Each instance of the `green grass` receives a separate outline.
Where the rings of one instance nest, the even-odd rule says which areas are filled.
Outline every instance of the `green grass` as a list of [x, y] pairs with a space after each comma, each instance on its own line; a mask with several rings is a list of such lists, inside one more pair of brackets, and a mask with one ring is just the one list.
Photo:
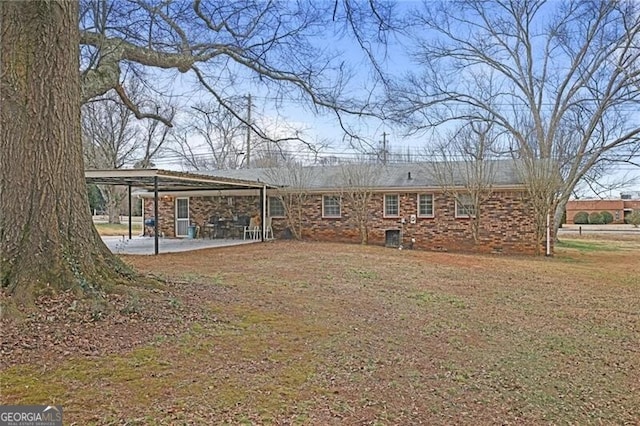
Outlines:
[[612, 251], [616, 251], [620, 249], [618, 245], [615, 241], [607, 242], [598, 241], [578, 240], [563, 239], [556, 243], [556, 248], [565, 249], [575, 249], [584, 252]]
[[[111, 236], [128, 235], [129, 229], [128, 223], [115, 224], [103, 223], [94, 223], [95, 226], [99, 234], [105, 236]], [[132, 232], [135, 236], [142, 232], [142, 225], [139, 223], [132, 223]]]

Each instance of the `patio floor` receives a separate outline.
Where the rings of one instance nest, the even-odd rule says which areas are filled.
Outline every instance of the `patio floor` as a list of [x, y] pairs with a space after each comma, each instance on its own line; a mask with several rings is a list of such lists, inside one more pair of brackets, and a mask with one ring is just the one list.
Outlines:
[[[159, 238], [159, 254], [166, 253], [189, 251], [217, 247], [221, 247], [260, 242], [260, 240], [220, 239], [201, 239]], [[154, 238], [148, 237], [134, 236], [130, 241], [128, 238], [120, 236], [103, 236], [102, 239], [110, 250], [115, 254], [154, 255]]]

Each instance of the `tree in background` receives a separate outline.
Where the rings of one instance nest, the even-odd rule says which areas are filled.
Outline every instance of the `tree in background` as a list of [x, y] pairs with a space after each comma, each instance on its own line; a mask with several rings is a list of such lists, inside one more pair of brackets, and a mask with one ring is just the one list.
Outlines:
[[338, 178], [338, 182], [340, 189], [340, 195], [343, 206], [348, 206], [349, 212], [349, 220], [353, 222], [359, 231], [361, 244], [368, 244], [371, 209], [371, 201], [373, 194], [373, 190], [380, 178], [383, 165], [377, 162], [363, 162], [365, 161], [354, 164], [341, 164]]
[[[150, 119], [138, 120], [132, 110], [123, 101], [113, 89], [102, 96], [83, 105], [82, 110], [82, 126], [85, 167], [92, 169], [120, 169], [125, 167], [148, 168], [161, 150], [171, 128], [158, 120]], [[128, 194], [124, 187], [111, 185], [98, 185], [99, 189], [105, 202], [109, 223], [120, 223], [120, 216], [123, 201]], [[126, 85], [130, 100], [137, 105], [148, 103], [149, 95], [145, 92], [141, 82], [130, 78]], [[155, 106], [156, 112], [172, 119], [175, 112], [175, 108]]]
[[[93, 169], [119, 169], [134, 161], [139, 141], [139, 131], [134, 113], [127, 106], [122, 103], [114, 91], [105, 94], [102, 100], [85, 104], [82, 109], [82, 125], [84, 156], [86, 167]], [[120, 223], [120, 209], [122, 200], [126, 197], [126, 192], [122, 187], [110, 185], [98, 185], [97, 187], [104, 201], [109, 223]]]
[[293, 238], [299, 240], [303, 238], [303, 233], [305, 213], [304, 209], [309, 197], [309, 189], [313, 181], [316, 177], [314, 168], [304, 166], [294, 160], [290, 160], [285, 167], [277, 167], [265, 169], [265, 176], [268, 182], [276, 186], [275, 195], [280, 201], [284, 208], [286, 226], [289, 230]]
[[79, 293], [94, 294], [127, 275], [125, 267], [104, 245], [92, 224], [84, 175], [80, 113], [80, 105], [113, 90], [138, 118], [152, 118], [171, 125], [168, 117], [154, 109], [146, 109], [132, 100], [122, 83], [123, 71], [131, 71], [162, 94], [180, 72], [193, 77], [194, 86], [240, 118], [241, 114], [224, 101], [226, 90], [242, 82], [258, 84], [282, 99], [305, 100], [309, 106], [327, 110], [339, 115], [367, 113], [370, 105], [348, 97], [345, 89], [350, 72], [343, 58], [325, 46], [318, 47], [317, 37], [346, 30], [345, 35], [354, 36], [367, 54], [374, 55], [370, 45], [384, 38], [388, 8], [375, 1], [364, 3], [345, 0], [329, 3], [311, 1], [283, 2], [207, 1], [150, 3], [143, 0], [116, 3], [98, 0], [79, 3], [53, 0], [45, 2], [0, 2], [0, 93], [3, 105], [0, 116], [0, 284], [5, 292], [23, 299], [30, 299], [38, 288], [71, 289]]
[[501, 165], [495, 159], [496, 135], [490, 120], [475, 122], [471, 122], [452, 133], [449, 138], [433, 145], [427, 152], [427, 157], [431, 160], [424, 169], [425, 173], [433, 179], [447, 196], [455, 200], [458, 210], [469, 218], [469, 223], [474, 243], [478, 243], [480, 235], [483, 207], [484, 203], [491, 197], [497, 170]]
[[640, 210], [635, 210], [625, 218], [625, 222], [629, 224], [632, 224], [637, 229], [640, 225]]
[[[536, 249], [535, 253], [538, 255], [542, 254], [541, 249], [546, 238], [547, 231], [553, 224], [553, 212], [554, 206], [557, 202], [557, 195], [558, 189], [562, 184], [562, 179], [559, 170], [558, 164], [552, 159], [540, 159], [529, 156], [524, 156], [518, 160], [518, 167], [517, 172], [526, 186], [526, 197], [525, 201], [530, 205], [534, 214], [536, 243]], [[556, 230], [560, 225], [562, 214], [556, 226]]]
[[87, 187], [89, 202], [90, 209], [93, 214], [102, 214], [105, 208], [105, 202], [100, 191], [97, 186], [98, 185], [92, 184], [88, 184]]
[[[566, 204], [576, 185], [595, 173], [632, 159], [639, 152], [640, 117], [637, 113], [640, 101], [638, 86], [640, 79], [640, 4], [635, 1], [571, 1], [555, 2], [533, 1], [495, 2], [462, 0], [429, 2], [412, 12], [405, 29], [410, 34], [417, 30], [424, 31], [426, 37], [418, 39], [414, 53], [422, 72], [411, 74], [390, 93], [390, 100], [395, 103], [399, 119], [415, 131], [437, 128], [455, 122], [472, 122], [489, 118], [502, 137], [503, 148], [526, 165], [544, 164], [544, 177], [536, 172], [530, 181], [532, 191], [544, 199], [543, 218], [551, 214], [553, 223], [558, 227]], [[533, 170], [523, 170], [525, 176], [532, 175]], [[539, 179], [549, 179], [543, 185]]]
[[[216, 102], [200, 102], [190, 108], [181, 126], [183, 130], [176, 133], [171, 150], [181, 159], [188, 169], [197, 170], [208, 170], [233, 169], [240, 168], [243, 152], [244, 139], [246, 132], [244, 124], [229, 111]], [[225, 101], [229, 104], [233, 104], [239, 111], [240, 107], [234, 103], [242, 101], [238, 99]]]
[[[166, 146], [171, 138], [173, 131], [173, 127], [166, 124], [159, 120], [148, 119], [142, 120], [139, 124], [141, 128], [140, 141], [138, 149], [138, 159], [134, 164], [134, 168], [140, 168], [144, 169], [154, 167], [154, 161], [166, 150]], [[159, 100], [155, 102], [147, 100], [146, 103], [153, 102], [154, 104], [155, 114], [167, 117], [172, 123], [177, 113], [177, 107], [168, 103]]]

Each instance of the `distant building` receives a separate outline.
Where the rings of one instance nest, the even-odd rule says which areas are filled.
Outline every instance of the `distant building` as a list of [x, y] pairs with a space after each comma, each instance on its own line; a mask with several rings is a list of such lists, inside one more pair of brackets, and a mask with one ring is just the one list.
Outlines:
[[622, 192], [621, 195], [621, 199], [626, 200], [640, 200], [640, 191], [631, 191], [629, 192]]
[[636, 210], [640, 210], [640, 191], [622, 192], [619, 199], [584, 199], [572, 200], [567, 203], [566, 210], [566, 224], [574, 224], [575, 215], [580, 212], [584, 212], [589, 213], [607, 211], [612, 214], [614, 224], [624, 224], [626, 217]]

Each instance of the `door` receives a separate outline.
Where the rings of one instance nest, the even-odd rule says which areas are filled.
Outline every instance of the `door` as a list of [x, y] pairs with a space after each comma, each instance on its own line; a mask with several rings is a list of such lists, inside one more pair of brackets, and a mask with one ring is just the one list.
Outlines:
[[176, 237], [188, 237], [188, 227], [190, 223], [189, 216], [189, 198], [176, 198], [176, 210], [175, 215]]

